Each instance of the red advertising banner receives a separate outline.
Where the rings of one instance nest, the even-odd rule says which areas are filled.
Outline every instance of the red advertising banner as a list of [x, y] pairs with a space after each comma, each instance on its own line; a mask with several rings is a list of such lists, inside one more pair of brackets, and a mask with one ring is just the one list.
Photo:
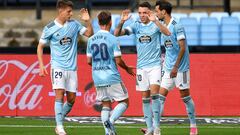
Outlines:
[[[191, 54], [190, 58], [191, 78], [191, 94], [195, 102], [196, 110], [198, 116], [240, 116], [240, 89], [239, 85], [240, 77], [240, 54]], [[0, 116], [54, 116], [54, 92], [51, 87], [51, 83], [50, 76], [42, 77], [38, 77], [38, 64], [36, 55], [0, 55]], [[78, 76], [79, 84], [76, 102], [70, 115], [75, 116], [96, 116], [100, 115], [100, 104], [95, 102], [96, 93], [91, 76], [91, 67], [87, 65], [86, 59], [86, 55], [78, 55]], [[142, 108], [141, 93], [135, 91], [135, 79], [119, 68], [124, 82], [128, 90], [130, 98], [130, 105], [124, 116], [142, 116]], [[178, 90], [174, 89], [169, 94], [166, 101], [164, 113], [165, 116], [178, 116], [186, 115], [185, 107], [180, 97]], [[122, 56], [128, 65], [136, 65], [136, 54], [130, 54]], [[44, 60], [49, 72], [51, 67], [49, 66], [50, 55], [44, 55]]]

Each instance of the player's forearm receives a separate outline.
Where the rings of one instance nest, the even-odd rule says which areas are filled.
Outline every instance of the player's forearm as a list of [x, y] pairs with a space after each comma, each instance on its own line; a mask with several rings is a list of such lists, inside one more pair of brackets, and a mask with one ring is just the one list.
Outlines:
[[122, 32], [122, 27], [124, 23], [124, 21], [120, 21], [120, 22], [116, 28], [114, 32], [115, 37], [116, 36], [120, 36], [124, 34], [123, 30]]
[[121, 58], [121, 57], [117, 58], [116, 59], [116, 63], [123, 69], [127, 71], [128, 69], [128, 67], [125, 63]]
[[172, 35], [171, 34], [171, 33], [168, 29], [168, 28], [163, 25], [157, 20], [153, 22], [159, 27], [159, 28], [162, 33], [168, 36]]
[[93, 35], [93, 28], [90, 20], [86, 22], [87, 28], [87, 32], [86, 30], [85, 36], [89, 37]]
[[180, 50], [178, 56], [178, 57], [174, 65], [174, 67], [178, 68], [183, 56], [185, 52], [185, 48], [186, 50], [185, 45], [183, 42], [185, 41], [179, 41], [180, 46]]

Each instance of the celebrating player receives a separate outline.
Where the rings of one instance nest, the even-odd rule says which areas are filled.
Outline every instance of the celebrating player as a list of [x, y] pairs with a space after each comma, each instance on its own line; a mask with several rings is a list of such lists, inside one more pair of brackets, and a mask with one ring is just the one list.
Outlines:
[[[39, 64], [39, 68], [40, 70], [39, 75], [45, 77], [48, 73], [43, 62], [43, 49], [46, 44], [50, 41], [51, 57], [51, 73], [52, 87], [55, 91], [56, 96], [55, 97], [55, 114], [56, 126], [55, 130], [56, 134], [61, 135], [67, 135], [63, 127], [63, 120], [66, 115], [70, 112], [75, 101], [76, 94], [78, 81], [77, 78], [77, 43], [78, 35], [84, 35], [88, 37], [92, 35], [93, 32], [88, 12], [85, 8], [80, 10], [80, 18], [87, 23], [87, 29], [81, 24], [78, 21], [70, 19], [73, 14], [72, 9], [73, 11], [73, 3], [69, 0], [57, 0], [57, 8], [58, 14], [54, 21], [45, 26], [37, 48], [37, 52]], [[63, 105], [64, 97], [65, 92], [67, 96], [67, 100]]]
[[187, 112], [190, 122], [190, 135], [197, 135], [198, 131], [196, 126], [195, 111], [194, 103], [190, 95], [189, 88], [190, 90], [190, 82], [189, 59], [189, 52], [186, 40], [186, 35], [183, 27], [179, 22], [179, 21], [172, 17], [171, 16], [172, 6], [169, 2], [165, 1], [158, 1], [155, 8], [157, 15], [159, 19], [164, 21], [165, 24], [172, 34], [169, 36], [162, 34], [161, 38], [166, 50], [165, 61], [164, 59], [163, 70], [164, 72], [162, 80], [160, 92], [161, 108], [161, 113], [163, 110], [164, 102], [167, 95], [169, 91], [176, 87], [180, 90], [180, 94], [183, 101], [186, 107]]
[[[156, 17], [151, 10], [151, 6], [148, 2], [144, 2], [139, 5], [138, 10], [140, 21], [136, 21], [132, 24], [124, 29], [122, 29], [123, 23], [130, 18], [129, 14], [129, 10], [124, 10], [122, 13], [121, 20], [119, 24], [114, 33], [114, 34], [118, 36], [123, 35], [128, 35], [132, 33], [136, 35], [137, 57], [137, 85], [136, 87], [139, 92], [140, 90], [142, 94], [143, 110], [144, 116], [146, 123], [148, 129], [146, 135], [159, 135], [160, 133], [159, 127], [160, 121], [160, 105], [159, 92], [161, 80], [161, 61], [160, 57], [161, 53], [160, 43], [160, 39], [161, 31], [167, 35], [171, 35], [167, 28], [162, 25], [156, 18]], [[152, 98], [152, 106], [150, 102]], [[151, 94], [151, 99], [150, 97]]]
[[[98, 16], [98, 21], [101, 30], [96, 33], [90, 38], [88, 39], [87, 52], [87, 58], [88, 64], [92, 66], [92, 75], [94, 82], [96, 88], [97, 94], [96, 100], [101, 101], [103, 106], [101, 113], [101, 117], [105, 130], [106, 135], [117, 135], [113, 125], [116, 120], [124, 113], [127, 108], [129, 103], [128, 98], [128, 93], [121, 79], [117, 66], [118, 65], [131, 75], [135, 75], [132, 67], [127, 66], [121, 58], [121, 53], [119, 43], [116, 37], [109, 32], [112, 24], [111, 17], [111, 13], [106, 11], [102, 11]], [[118, 105], [116, 105], [110, 116], [111, 106], [111, 101], [118, 101]]]

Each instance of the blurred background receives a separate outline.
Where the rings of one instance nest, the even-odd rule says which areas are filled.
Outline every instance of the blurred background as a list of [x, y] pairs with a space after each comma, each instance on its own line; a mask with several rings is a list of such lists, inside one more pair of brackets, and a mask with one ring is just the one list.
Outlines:
[[[179, 19], [185, 28], [187, 35], [187, 41], [190, 48], [190, 52], [240, 52], [240, 40], [239, 36], [240, 32], [240, 0], [170, 0], [174, 7], [172, 15], [173, 16]], [[0, 0], [0, 53], [12, 53], [16, 52], [27, 53], [35, 53], [35, 49], [38, 43], [39, 37], [44, 26], [54, 19], [56, 12], [55, 6], [57, 0]], [[80, 8], [88, 8], [92, 18], [92, 24], [94, 28], [94, 32], [97, 32], [99, 29], [96, 16], [100, 10], [109, 10], [112, 14], [113, 25], [111, 29], [112, 33], [119, 22], [121, 11], [128, 8], [132, 11], [132, 18], [125, 23], [124, 27], [138, 19], [137, 8], [138, 4], [147, 0], [73, 0], [74, 4], [74, 14], [73, 18], [78, 19], [78, 13]], [[119, 38], [123, 53], [136, 53], [134, 35], [124, 36]], [[86, 42], [87, 38], [81, 37], [79, 39], [79, 53], [85, 53]], [[148, 0], [154, 7], [156, 0]], [[24, 49], [24, 51], [15, 51], [20, 49]], [[48, 50], [45, 52], [49, 52], [49, 48]]]
[[[240, 116], [240, 86], [239, 88], [240, 77], [240, 0], [169, 0], [174, 6], [172, 15], [180, 20], [185, 29], [190, 52], [191, 86], [191, 94], [195, 101], [197, 116]], [[54, 116], [53, 104], [54, 102], [54, 93], [52, 90], [50, 76], [44, 78], [38, 77], [38, 63], [36, 53], [36, 49], [43, 27], [56, 18], [56, 0], [0, 0], [0, 116]], [[69, 116], [99, 116], [100, 105], [94, 101], [96, 95], [91, 76], [91, 68], [87, 65], [85, 52], [87, 38], [80, 37], [78, 43], [78, 59], [79, 91], [77, 94], [78, 98], [72, 111]], [[94, 32], [99, 30], [96, 17], [100, 10], [109, 10], [112, 14], [112, 18], [113, 24], [111, 30], [112, 33], [119, 22], [121, 13], [123, 9], [131, 9], [132, 18], [125, 22], [124, 27], [139, 19], [137, 11], [138, 4], [145, 0], [73, 0], [74, 4], [74, 19], [78, 19], [78, 13], [81, 8], [87, 8], [91, 15]], [[121, 70], [121, 74], [124, 82], [129, 91], [130, 99], [130, 106], [125, 115], [128, 116], [142, 116], [141, 105], [141, 95], [135, 91], [135, 78], [129, 77], [125, 72]], [[129, 65], [136, 66], [136, 44], [134, 39], [134, 35], [118, 37], [122, 52], [124, 53], [123, 57]], [[175, 91], [168, 96], [163, 116], [186, 116], [184, 105], [179, 97], [179, 92]], [[46, 66], [49, 72], [50, 48], [46, 46], [44, 58]], [[154, 6], [157, 0], [147, 0]], [[164, 47], [162, 49], [164, 53]]]

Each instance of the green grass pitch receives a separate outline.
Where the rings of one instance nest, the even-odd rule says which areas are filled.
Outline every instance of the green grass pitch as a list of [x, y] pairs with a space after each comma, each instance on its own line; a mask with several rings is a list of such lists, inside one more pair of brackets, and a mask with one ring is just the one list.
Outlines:
[[[42, 120], [30, 118], [0, 118], [0, 135], [54, 135], [55, 133], [54, 131], [55, 125], [54, 121], [50, 120]], [[198, 125], [199, 131], [199, 135], [240, 135], [240, 125], [234, 124], [233, 125], [229, 124], [225, 125], [213, 124], [200, 124]], [[65, 128], [68, 135], [104, 135], [104, 133], [103, 128], [101, 124], [81, 124], [74, 122], [65, 122]], [[189, 126], [184, 124], [175, 124], [177, 125], [169, 124], [165, 124], [161, 126], [162, 135], [189, 135]], [[118, 135], [144, 135], [138, 130], [142, 127], [146, 127], [142, 124], [117, 124], [116, 127]]]

